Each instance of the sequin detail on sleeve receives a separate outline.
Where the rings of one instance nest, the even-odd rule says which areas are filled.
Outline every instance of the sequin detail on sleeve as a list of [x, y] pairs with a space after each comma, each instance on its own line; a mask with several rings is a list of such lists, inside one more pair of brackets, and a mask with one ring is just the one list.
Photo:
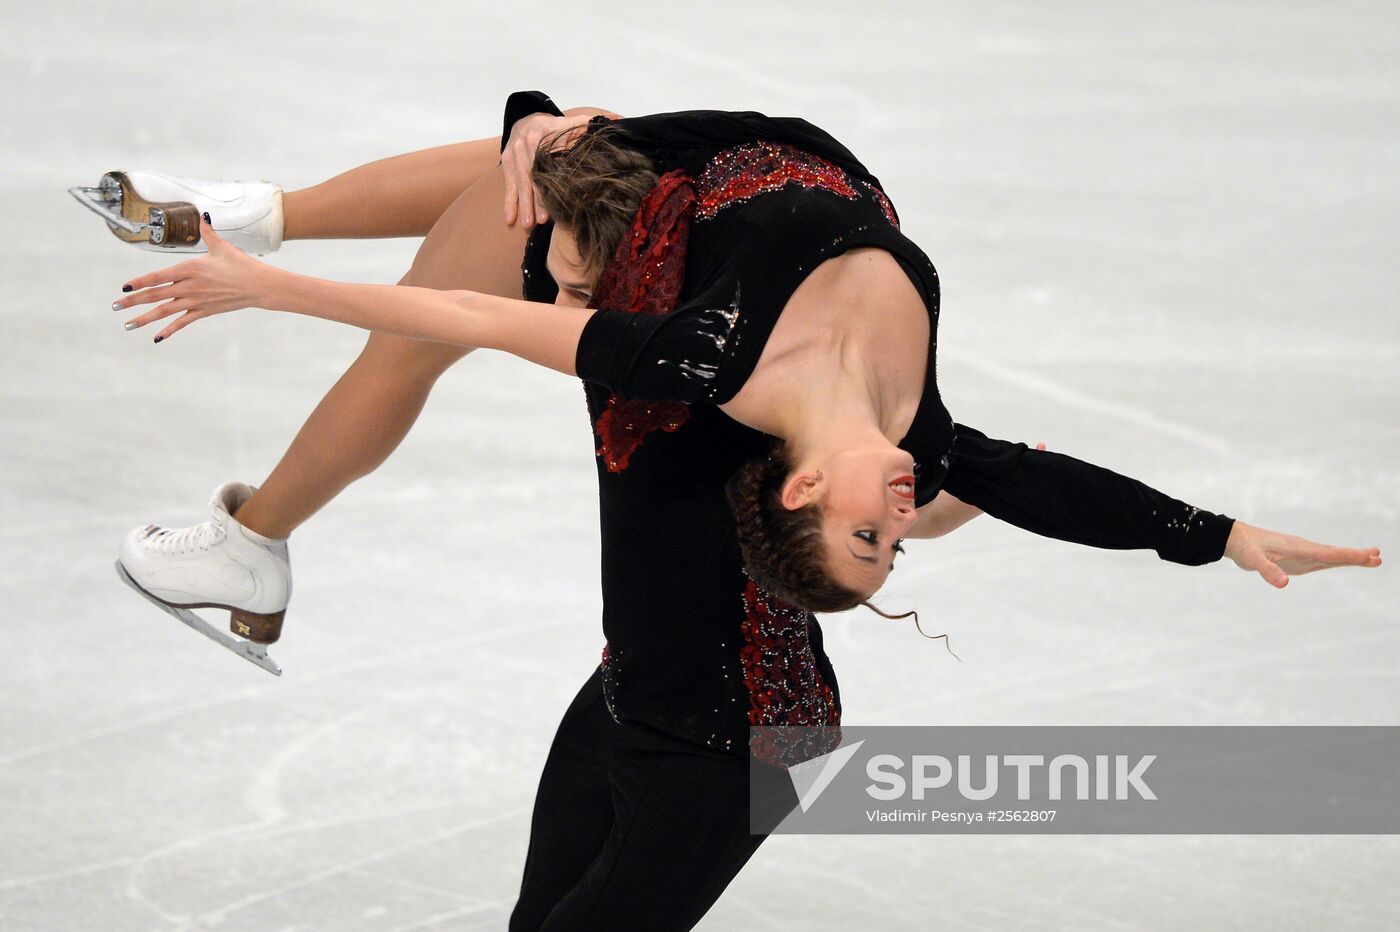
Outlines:
[[618, 684], [619, 665], [611, 644], [606, 641], [601, 653], [600, 668], [604, 699], [610, 715], [617, 721], [618, 717], [615, 704]]
[[791, 182], [809, 188], [819, 188], [849, 199], [859, 196], [846, 172], [838, 166], [790, 145], [760, 142], [723, 150], [709, 162], [694, 184], [699, 201], [695, 216], [700, 220], [712, 219], [725, 207], [748, 200], [760, 194], [778, 190]]
[[837, 725], [840, 721], [840, 710], [832, 690], [821, 676], [810, 641], [808, 613], [772, 596], [750, 579], [743, 593], [745, 619], [740, 626], [745, 645], [740, 649], [740, 660], [750, 701], [749, 725]]

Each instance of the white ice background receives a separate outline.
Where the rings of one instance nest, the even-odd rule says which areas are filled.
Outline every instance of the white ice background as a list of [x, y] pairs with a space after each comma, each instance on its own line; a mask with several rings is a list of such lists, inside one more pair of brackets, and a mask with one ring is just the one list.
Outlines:
[[[939, 375], [951, 411], [995, 437], [1038, 442], [1139, 478], [1198, 506], [1323, 542], [1397, 550], [1400, 521], [1400, 20], [1390, 3], [672, 3], [4, 2], [0, 2], [0, 265], [4, 280], [0, 445], [0, 929], [503, 929], [519, 880], [535, 783], [560, 712], [599, 657], [596, 502], [589, 428], [578, 384], [498, 355], [475, 354], [447, 376], [401, 451], [293, 536], [296, 588], [275, 679], [190, 632], [119, 585], [112, 568], [119, 536], [133, 524], [196, 522], [216, 484], [262, 479], [364, 338], [337, 325], [254, 310], [202, 322], [157, 347], [107, 309], [121, 282], [163, 261], [120, 244], [64, 192], [113, 168], [146, 167], [205, 178], [268, 178], [292, 189], [385, 154], [497, 133], [504, 95], [524, 87], [633, 114], [704, 106], [806, 116], [844, 140], [878, 175], [944, 282]], [[849, 723], [1400, 724], [1400, 590], [1393, 566], [1300, 576], [1281, 592], [1226, 562], [1197, 569], [1040, 539], [985, 518], [945, 540], [913, 545], [881, 601], [949, 634], [963, 664], [909, 628], [858, 611], [825, 622]], [[768, 840], [702, 924], [702, 929], [1383, 928], [1400, 917], [1400, 839], [1393, 837], [787, 837]], [[415, 242], [290, 243], [272, 262], [320, 276], [391, 283], [409, 266]]]

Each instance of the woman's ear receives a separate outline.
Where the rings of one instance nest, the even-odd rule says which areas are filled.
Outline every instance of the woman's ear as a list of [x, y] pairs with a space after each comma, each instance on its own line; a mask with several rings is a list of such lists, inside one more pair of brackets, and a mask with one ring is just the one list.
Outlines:
[[796, 510], [816, 501], [820, 494], [823, 478], [821, 471], [808, 471], [810, 472], [793, 473], [786, 481], [781, 492], [781, 503], [787, 510]]

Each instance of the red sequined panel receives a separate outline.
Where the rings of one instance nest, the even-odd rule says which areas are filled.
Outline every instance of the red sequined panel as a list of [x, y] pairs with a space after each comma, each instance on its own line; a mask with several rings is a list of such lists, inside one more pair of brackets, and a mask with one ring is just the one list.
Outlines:
[[812, 154], [785, 144], [759, 142], [722, 151], [711, 160], [695, 183], [698, 204], [696, 214], [700, 219], [711, 219], [725, 207], [780, 188], [789, 183], [820, 188], [850, 199], [857, 197], [857, 192], [843, 169]]
[[745, 642], [739, 653], [750, 701], [749, 725], [839, 725], [840, 713], [833, 692], [820, 675], [809, 639], [807, 613], [770, 595], [750, 579], [743, 594], [746, 617], [740, 628]]
[[657, 430], [674, 433], [689, 418], [689, 408], [686, 404], [671, 402], [644, 402], [622, 398], [614, 394], [608, 400], [607, 406], [595, 419], [594, 426], [599, 439], [597, 455], [603, 458], [608, 470], [615, 473], [621, 472], [628, 467], [632, 454], [641, 446], [647, 435]]
[[891, 202], [882, 190], [877, 187], [866, 182], [862, 182], [862, 185], [872, 192], [889, 222], [895, 227], [899, 229], [899, 220]]
[[840, 726], [823, 724], [814, 726], [756, 726], [751, 729], [749, 744], [750, 754], [754, 759], [771, 765], [788, 768], [831, 752], [841, 744], [843, 736]]
[[[696, 201], [691, 179], [682, 171], [665, 173], [639, 207], [630, 235], [622, 241], [600, 277], [590, 306], [648, 314], [666, 314], [675, 309], [684, 279], [686, 249]], [[649, 434], [657, 430], [675, 432], [689, 417], [689, 406], [676, 402], [651, 402], [628, 399], [613, 393], [602, 410], [591, 410], [599, 444], [596, 452], [611, 473], [626, 470], [632, 456]]]

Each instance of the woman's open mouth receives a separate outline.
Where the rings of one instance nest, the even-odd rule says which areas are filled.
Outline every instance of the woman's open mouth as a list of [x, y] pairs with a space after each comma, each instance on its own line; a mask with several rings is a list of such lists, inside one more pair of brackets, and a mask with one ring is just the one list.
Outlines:
[[915, 478], [911, 475], [906, 475], [898, 478], [889, 483], [889, 487], [897, 495], [903, 498], [910, 499], [915, 499]]

